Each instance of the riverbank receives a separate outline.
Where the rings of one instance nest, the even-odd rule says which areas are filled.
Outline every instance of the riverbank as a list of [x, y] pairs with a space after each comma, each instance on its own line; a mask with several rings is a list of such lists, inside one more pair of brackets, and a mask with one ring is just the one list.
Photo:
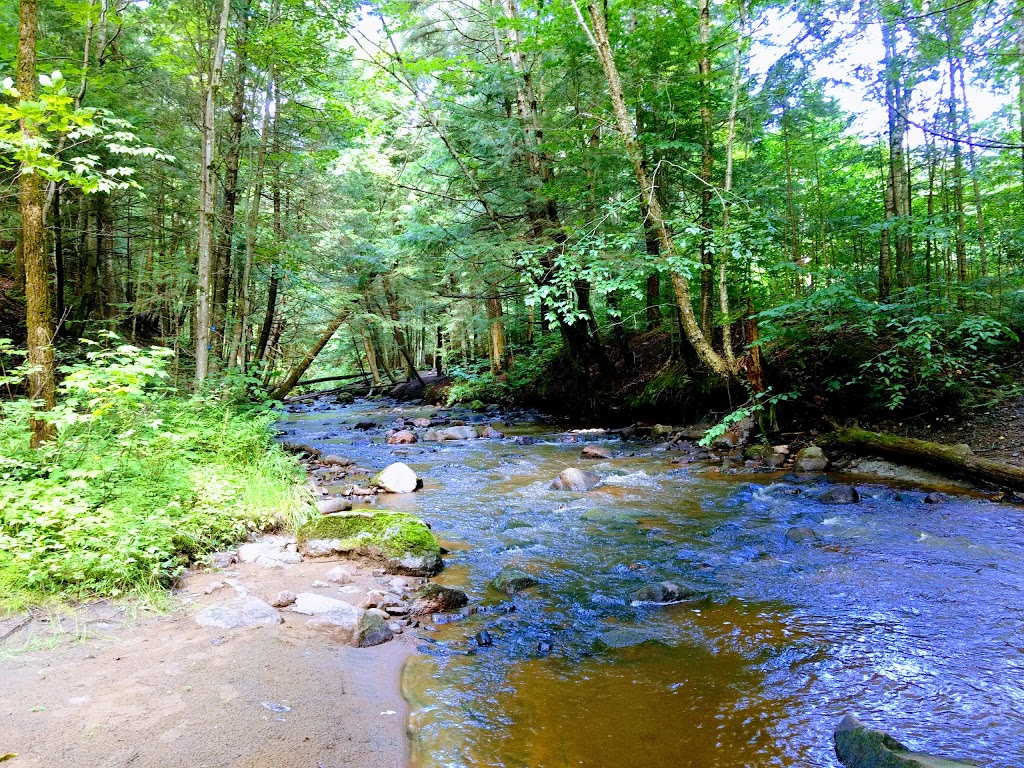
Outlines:
[[[242, 593], [270, 601], [281, 591], [316, 593], [358, 605], [372, 588], [379, 589], [394, 577], [376, 576], [371, 569], [330, 558], [288, 563], [233, 562], [226, 554], [219, 559], [223, 567], [189, 572], [174, 590], [169, 611], [156, 611], [125, 602], [101, 602], [53, 614], [41, 610], [15, 615], [0, 624], [0, 756], [12, 753], [11, 768], [52, 768], [56, 766], [92, 766], [96, 768], [253, 768], [269, 766], [276, 768], [403, 768], [408, 764], [407, 709], [399, 687], [402, 667], [416, 647], [407, 635], [371, 648], [349, 648], [308, 629], [306, 616], [281, 609], [282, 623], [227, 630], [198, 625], [197, 616], [203, 608], [224, 603]], [[344, 564], [347, 584], [328, 581], [328, 572]]]

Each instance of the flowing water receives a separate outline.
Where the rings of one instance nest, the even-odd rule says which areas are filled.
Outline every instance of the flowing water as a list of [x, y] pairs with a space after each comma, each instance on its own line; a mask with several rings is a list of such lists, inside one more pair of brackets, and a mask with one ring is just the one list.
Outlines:
[[[288, 414], [281, 425], [290, 439], [347, 456], [372, 469], [405, 460], [426, 482], [421, 493], [380, 498], [379, 504], [425, 518], [451, 552], [437, 581], [464, 589], [479, 612], [456, 621], [419, 628], [420, 652], [406, 668], [404, 687], [411, 704], [414, 766], [596, 767], [629, 766], [661, 767], [837, 766], [830, 734], [845, 712], [897, 736], [915, 750], [970, 758], [993, 768], [1024, 767], [1024, 509], [962, 495], [940, 505], [924, 504], [922, 490], [893, 490], [860, 478], [861, 503], [829, 506], [816, 500], [828, 478], [788, 480], [778, 475], [726, 476], [673, 465], [670, 454], [592, 433], [584, 436], [614, 450], [613, 460], [581, 461], [579, 444], [560, 443], [565, 433], [540, 423], [493, 424], [509, 436], [532, 435], [539, 443], [518, 446], [509, 439], [386, 447], [381, 433], [355, 431], [354, 423], [429, 415], [434, 410], [361, 402], [318, 412]], [[707, 592], [705, 600], [671, 605], [630, 605], [628, 595], [643, 585], [667, 579]], [[604, 484], [587, 494], [549, 490], [550, 481], [566, 466], [581, 466], [601, 474]], [[488, 585], [504, 565], [533, 573], [540, 585], [510, 598]], [[785, 535], [793, 527], [812, 528], [818, 538], [793, 543]], [[474, 636], [487, 630], [493, 644], [480, 646]]]

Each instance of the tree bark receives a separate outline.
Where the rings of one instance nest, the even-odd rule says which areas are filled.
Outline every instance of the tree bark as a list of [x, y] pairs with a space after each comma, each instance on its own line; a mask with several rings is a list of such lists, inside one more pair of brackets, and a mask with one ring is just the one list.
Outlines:
[[[43, 178], [37, 173], [23, 170], [19, 175], [19, 208], [21, 220], [21, 245], [24, 262], [28, 361], [32, 368], [28, 376], [28, 397], [39, 403], [41, 411], [50, 411], [55, 405], [55, 363], [52, 345], [53, 335], [43, 213], [44, 199]], [[35, 97], [36, 69], [36, 49], [38, 30], [38, 12], [36, 0], [20, 0], [19, 11], [17, 85], [22, 101], [31, 102]], [[36, 448], [55, 437], [54, 425], [43, 419], [31, 418], [31, 447]], [[27, 143], [36, 142], [38, 135], [36, 127], [28, 120], [21, 120], [21, 139]]]
[[334, 318], [314, 345], [307, 353], [300, 362], [289, 371], [282, 382], [269, 393], [270, 398], [276, 400], [283, 400], [296, 385], [317, 356], [328, 343], [348, 316], [350, 310], [346, 309]]
[[215, 161], [215, 122], [216, 96], [219, 89], [225, 55], [227, 29], [230, 12], [230, 0], [224, 0], [220, 11], [217, 35], [210, 68], [200, 91], [203, 99], [201, 130], [200, 205], [197, 269], [196, 324], [195, 333], [196, 384], [200, 387], [208, 375], [211, 345], [213, 268], [213, 235], [215, 223], [216, 179], [213, 166]]
[[711, 207], [713, 192], [714, 141], [711, 100], [711, 55], [710, 0], [699, 0], [698, 7], [699, 23], [700, 57], [698, 64], [700, 91], [699, 109], [702, 139], [700, 209], [699, 226], [701, 230], [700, 253], [701, 260], [700, 287], [700, 326], [704, 335], [711, 337], [714, 325], [714, 311], [713, 307], [714, 285], [713, 230]]
[[[632, 166], [641, 193], [647, 204], [649, 221], [657, 232], [662, 259], [671, 259], [677, 252], [658, 199], [644, 164], [634, 128], [630, 120], [616, 64], [612, 53], [607, 26], [603, 11], [596, 2], [590, 2], [587, 7], [593, 27], [593, 32], [584, 19], [576, 1], [572, 0], [581, 24], [588, 35], [604, 70], [618, 129], [622, 136], [627, 156]], [[736, 377], [738, 371], [730, 368], [722, 356], [714, 350], [708, 338], [702, 331], [693, 310], [691, 292], [686, 278], [672, 270], [671, 280], [685, 335], [702, 361], [715, 373], [726, 378]]]
[[976, 456], [968, 450], [933, 442], [878, 433], [856, 428], [839, 429], [819, 439], [819, 444], [863, 455], [875, 455], [983, 483], [1018, 490], [1024, 489], [1024, 468], [1006, 464]]

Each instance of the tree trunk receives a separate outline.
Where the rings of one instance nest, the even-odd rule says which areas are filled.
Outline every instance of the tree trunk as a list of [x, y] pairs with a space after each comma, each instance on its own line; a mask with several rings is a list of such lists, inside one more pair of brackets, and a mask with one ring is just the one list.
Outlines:
[[1024, 491], [1024, 468], [1006, 464], [976, 456], [968, 450], [933, 442], [872, 432], [857, 428], [840, 429], [819, 439], [819, 443], [827, 448], [832, 447], [862, 455], [878, 456], [991, 485]]
[[505, 336], [502, 318], [502, 308], [500, 298], [496, 297], [487, 297], [486, 302], [486, 311], [488, 320], [490, 341], [489, 347], [490, 369], [492, 374], [497, 375], [505, 369]]
[[213, 269], [213, 236], [215, 224], [216, 178], [214, 171], [215, 153], [215, 122], [216, 96], [219, 89], [225, 55], [227, 29], [230, 12], [230, 0], [224, 0], [219, 16], [218, 31], [209, 72], [201, 87], [202, 104], [201, 117], [200, 204], [197, 271], [196, 321], [195, 335], [196, 385], [201, 385], [208, 376], [211, 344]]
[[300, 362], [289, 371], [282, 382], [269, 393], [270, 398], [276, 400], [283, 400], [295, 386], [314, 361], [316, 357], [328, 343], [343, 323], [349, 314], [349, 310], [345, 309], [334, 318], [315, 344], [307, 353]]
[[[227, 308], [231, 275], [231, 262], [234, 226], [238, 194], [238, 182], [242, 132], [245, 114], [245, 96], [248, 46], [247, 41], [249, 11], [252, 0], [245, 0], [240, 8], [235, 56], [236, 69], [227, 139], [227, 150], [224, 162], [224, 177], [220, 224], [221, 228], [216, 248], [213, 281], [211, 346], [220, 354], [224, 354], [226, 365], [231, 366], [230, 355], [226, 354], [226, 340]], [[218, 358], [216, 354], [211, 361], [211, 367], [215, 366]]]
[[[627, 108], [616, 64], [612, 53], [607, 26], [603, 11], [596, 2], [590, 2], [587, 7], [593, 26], [593, 32], [584, 19], [576, 1], [572, 0], [581, 24], [587, 33], [604, 70], [617, 125], [623, 139], [627, 156], [631, 163], [641, 193], [648, 207], [649, 220], [657, 232], [662, 259], [670, 260], [677, 252], [651, 181], [643, 163], [642, 155]], [[683, 331], [700, 358], [713, 372], [726, 378], [738, 375], [713, 348], [707, 336], [702, 332], [694, 313], [689, 285], [684, 277], [674, 271], [670, 273]]]
[[[55, 364], [52, 343], [53, 336], [43, 214], [44, 194], [42, 177], [37, 173], [21, 172], [19, 176], [19, 208], [21, 220], [21, 244], [24, 263], [28, 359], [32, 368], [28, 376], [28, 397], [39, 403], [41, 411], [50, 411], [55, 405]], [[38, 29], [37, 0], [20, 0], [19, 9], [17, 84], [21, 99], [27, 102], [34, 101], [36, 77], [36, 48]], [[31, 447], [37, 448], [55, 436], [55, 427], [44, 419], [31, 418]], [[31, 144], [37, 140], [37, 131], [28, 120], [21, 120], [21, 140]]]
[[714, 309], [713, 305], [714, 287], [713, 228], [711, 212], [711, 204], [713, 196], [713, 178], [714, 142], [711, 100], [711, 55], [710, 0], [698, 0], [699, 23], [700, 57], [698, 64], [700, 90], [699, 109], [702, 139], [700, 209], [699, 226], [701, 230], [700, 253], [702, 269], [700, 279], [700, 326], [704, 335], [711, 337], [714, 326]]

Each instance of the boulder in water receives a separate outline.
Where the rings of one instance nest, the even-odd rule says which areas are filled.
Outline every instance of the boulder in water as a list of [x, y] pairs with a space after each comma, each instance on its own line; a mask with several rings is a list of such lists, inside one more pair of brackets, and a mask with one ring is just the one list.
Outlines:
[[585, 446], [581, 452], [581, 458], [592, 459], [608, 459], [612, 458], [612, 453], [608, 448], [598, 445], [593, 445], [589, 446]]
[[797, 454], [795, 460], [794, 467], [797, 471], [804, 472], [819, 472], [825, 470], [829, 464], [829, 460], [827, 456], [819, 446], [811, 445], [800, 450]]
[[853, 504], [859, 502], [860, 498], [860, 494], [854, 486], [845, 485], [843, 486], [837, 486], [828, 490], [819, 497], [819, 501], [828, 504]]
[[445, 429], [437, 431], [437, 438], [440, 441], [455, 440], [467, 440], [476, 439], [478, 436], [476, 429], [470, 426], [463, 425], [449, 427]]
[[513, 568], [507, 567], [502, 569], [492, 583], [495, 588], [508, 594], [513, 594], [537, 585], [537, 580], [532, 576], [520, 570]]
[[836, 728], [834, 735], [835, 751], [840, 762], [848, 768], [967, 768], [975, 764], [913, 752], [894, 738], [883, 732], [866, 728], [861, 722], [851, 715], [846, 715]]
[[352, 510], [352, 503], [342, 498], [332, 497], [327, 498], [317, 500], [316, 505], [319, 512], [325, 515]]
[[431, 427], [432, 423], [430, 419], [422, 417], [412, 419], [412, 425], [417, 428], [427, 428]]
[[416, 442], [417, 440], [415, 433], [409, 430], [399, 430], [387, 438], [386, 443], [390, 445], [403, 444], [411, 444]]
[[501, 432], [488, 425], [481, 431], [480, 437], [484, 438], [493, 439], [499, 439], [504, 438], [505, 434]]
[[696, 589], [685, 585], [681, 586], [672, 582], [666, 581], [658, 583], [646, 585], [630, 594], [630, 603], [670, 603], [688, 600], [700, 600], [704, 595]]
[[322, 457], [318, 462], [325, 466], [346, 467], [356, 464], [353, 460], [337, 455], [332, 454]]
[[568, 468], [562, 471], [549, 487], [554, 490], [563, 490], [583, 492], [591, 490], [601, 483], [601, 477], [595, 473], [575, 468]]
[[446, 613], [454, 611], [468, 604], [468, 596], [461, 590], [437, 584], [428, 584], [418, 595], [411, 608], [411, 615], [429, 615], [437, 613]]
[[419, 479], [414, 471], [407, 465], [401, 462], [396, 462], [387, 467], [371, 479], [370, 486], [383, 489], [385, 492], [402, 494], [414, 492], [420, 485]]
[[790, 527], [786, 532], [785, 536], [786, 540], [792, 543], [797, 544], [805, 542], [810, 542], [818, 540], [818, 534], [811, 528], [806, 526]]

